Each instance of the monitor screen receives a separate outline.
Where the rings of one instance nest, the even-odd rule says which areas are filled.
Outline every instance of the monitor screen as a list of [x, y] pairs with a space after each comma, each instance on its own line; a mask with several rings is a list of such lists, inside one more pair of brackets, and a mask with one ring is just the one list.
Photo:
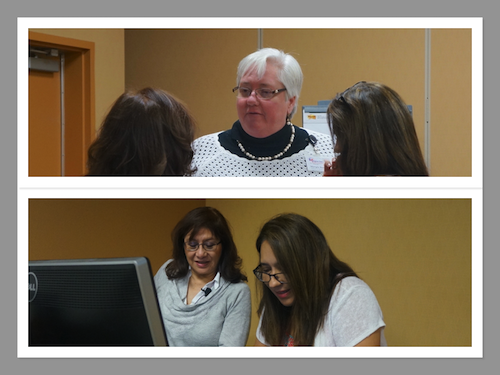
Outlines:
[[29, 346], [167, 346], [167, 342], [157, 298], [149, 260], [143, 256], [134, 258], [117, 258], [29, 261]]

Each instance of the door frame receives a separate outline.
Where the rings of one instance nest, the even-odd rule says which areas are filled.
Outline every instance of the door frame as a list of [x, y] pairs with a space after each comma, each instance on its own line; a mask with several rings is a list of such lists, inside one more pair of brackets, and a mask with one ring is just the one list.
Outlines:
[[87, 151], [95, 136], [95, 73], [94, 69], [95, 49], [94, 42], [85, 41], [29, 31], [29, 44], [33, 46], [51, 48], [56, 48], [65, 54], [64, 96], [65, 130], [64, 148], [65, 162], [64, 176], [82, 176], [86, 175]]

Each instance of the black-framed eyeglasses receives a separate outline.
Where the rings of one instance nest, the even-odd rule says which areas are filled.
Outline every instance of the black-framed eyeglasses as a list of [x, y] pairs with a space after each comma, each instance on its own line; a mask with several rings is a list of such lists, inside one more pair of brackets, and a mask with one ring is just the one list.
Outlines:
[[284, 88], [280, 89], [272, 90], [265, 88], [261, 88], [253, 90], [249, 88], [236, 86], [236, 87], [232, 89], [233, 93], [234, 93], [240, 98], [246, 98], [250, 97], [253, 91], [255, 91], [256, 95], [259, 99], [267, 100], [271, 99], [278, 94], [283, 91], [285, 91], [288, 89]]
[[187, 241], [189, 242], [184, 242], [186, 250], [189, 251], [193, 251], [191, 252], [197, 251], [200, 245], [202, 246], [205, 251], [214, 251], [216, 248], [221, 242], [221, 241], [217, 242], [213, 241], [205, 241], [201, 243], [199, 243], [195, 241]]
[[263, 271], [259, 269], [260, 266], [253, 270], [254, 275], [256, 276], [258, 280], [264, 283], [268, 283], [270, 282], [272, 277], [273, 277], [281, 284], [286, 284], [287, 282], [286, 277], [284, 273], [279, 273], [271, 274]]

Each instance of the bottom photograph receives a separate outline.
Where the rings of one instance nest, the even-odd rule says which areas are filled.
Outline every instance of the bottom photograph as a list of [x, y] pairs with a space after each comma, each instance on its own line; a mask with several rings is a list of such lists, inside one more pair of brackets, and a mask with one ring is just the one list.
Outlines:
[[29, 301], [28, 346], [160, 346], [193, 347], [302, 346], [331, 347], [379, 346], [399, 347], [416, 346], [465, 347], [472, 345], [472, 199], [69, 199], [36, 199], [29, 199]]

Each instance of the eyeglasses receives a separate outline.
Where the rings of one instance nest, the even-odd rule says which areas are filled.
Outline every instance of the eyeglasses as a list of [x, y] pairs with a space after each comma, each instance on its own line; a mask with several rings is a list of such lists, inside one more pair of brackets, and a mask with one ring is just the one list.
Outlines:
[[337, 93], [336, 99], [343, 102], [345, 104], [349, 106], [349, 104], [344, 97], [345, 94], [356, 86], [360, 84], [363, 84], [367, 82], [365, 81], [360, 81], [358, 82], [352, 86], [343, 91], [342, 93], [338, 94]]
[[207, 241], [200, 243], [199, 243], [195, 241], [189, 241], [184, 243], [187, 251], [193, 251], [191, 252], [197, 251], [200, 245], [202, 245], [203, 249], [206, 251], [213, 251], [221, 242], [222, 241], [217, 242], [217, 243], [213, 241]]
[[343, 94], [339, 96], [338, 95], [338, 100], [342, 102], [347, 105], [349, 105], [345, 99], [343, 95]]
[[288, 90], [285, 88], [273, 90], [272, 90], [265, 88], [261, 88], [253, 90], [249, 89], [251, 88], [241, 87], [238, 86], [232, 89], [233, 93], [236, 93], [237, 97], [242, 98], [246, 98], [250, 97], [253, 91], [255, 91], [256, 95], [259, 99], [267, 100], [271, 99], [280, 92]]
[[272, 277], [273, 277], [281, 284], [286, 284], [287, 282], [286, 277], [284, 273], [280, 273], [272, 274], [261, 271], [258, 266], [257, 268], [253, 270], [254, 275], [256, 276], [258, 280], [265, 283], [269, 283], [270, 282]]

